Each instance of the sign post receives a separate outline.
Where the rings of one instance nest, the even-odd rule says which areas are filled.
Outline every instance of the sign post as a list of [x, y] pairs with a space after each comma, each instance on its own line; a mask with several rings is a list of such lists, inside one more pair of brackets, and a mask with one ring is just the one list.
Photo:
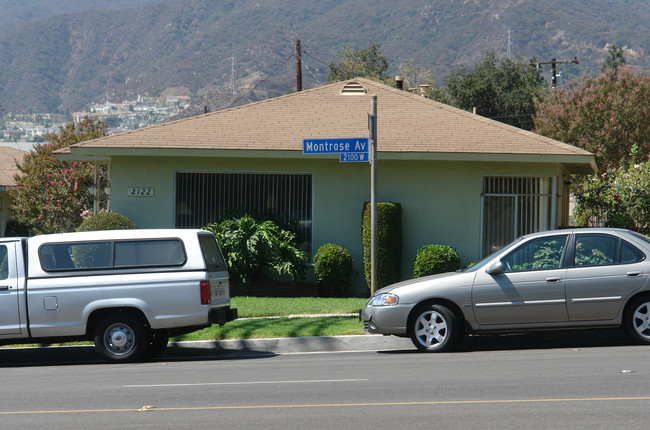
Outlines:
[[377, 139], [377, 96], [373, 94], [371, 102], [371, 113], [369, 116], [369, 134], [371, 173], [371, 282], [370, 289], [371, 297], [376, 291], [377, 265], [376, 259], [377, 253], [377, 203], [376, 199], [377, 189], [376, 175], [377, 167], [377, 153], [376, 149]]
[[345, 138], [323, 139], [303, 139], [303, 154], [331, 154], [335, 153], [340, 154], [340, 162], [370, 162], [371, 168], [371, 286], [370, 284], [371, 295], [374, 295], [376, 289], [377, 267], [376, 259], [377, 253], [377, 203], [376, 199], [377, 189], [376, 177], [377, 159], [376, 143], [377, 137], [377, 96], [373, 94], [371, 102], [371, 114], [368, 115], [369, 138]]

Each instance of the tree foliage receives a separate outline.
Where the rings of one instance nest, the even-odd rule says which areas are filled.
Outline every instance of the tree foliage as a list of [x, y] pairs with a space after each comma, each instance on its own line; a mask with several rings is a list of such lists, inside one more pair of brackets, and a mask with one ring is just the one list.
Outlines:
[[650, 234], [650, 183], [650, 161], [639, 162], [638, 148], [634, 146], [628, 158], [622, 160], [621, 165], [615, 168], [611, 168], [599, 175], [591, 175], [579, 179], [576, 195], [576, 208], [574, 212], [577, 226], [589, 226], [598, 225], [603, 222], [609, 226], [631, 229], [646, 234]]
[[619, 67], [626, 65], [627, 61], [624, 55], [624, 48], [620, 48], [613, 44], [608, 51], [608, 55], [603, 64], [602, 71], [613, 70], [616, 72]]
[[107, 184], [106, 167], [102, 165], [98, 167], [89, 162], [58, 161], [54, 156], [55, 151], [80, 142], [103, 136], [106, 132], [104, 124], [99, 121], [86, 117], [83, 121], [76, 123], [72, 122], [63, 127], [59, 132], [48, 134], [46, 143], [35, 145], [33, 150], [23, 158], [22, 163], [16, 163], [19, 171], [15, 178], [17, 186], [11, 193], [12, 197], [11, 212], [17, 221], [30, 226], [31, 231], [36, 234], [72, 231], [81, 224], [83, 218], [91, 213], [94, 201], [89, 188], [94, 185], [100, 199], [105, 199], [103, 192]]
[[533, 116], [537, 110], [539, 103], [547, 98], [546, 84], [538, 70], [527, 63], [498, 57], [493, 53], [488, 53], [479, 63], [472, 68], [462, 67], [456, 69], [449, 74], [444, 82], [445, 91], [449, 99], [449, 103], [462, 109], [469, 110], [476, 108], [477, 114], [528, 130], [533, 128]]
[[650, 77], [642, 72], [635, 73], [631, 68], [623, 67], [616, 72], [611, 69], [594, 78], [587, 76], [580, 82], [571, 83], [566, 90], [560, 89], [556, 90], [548, 102], [543, 103], [535, 119], [535, 131], [545, 136], [580, 147], [595, 154], [600, 173], [619, 166], [622, 159], [630, 154], [633, 146], [637, 146], [637, 156], [646, 161], [650, 151]]
[[380, 44], [374, 43], [370, 43], [367, 49], [356, 49], [351, 46], [344, 48], [341, 53], [337, 55], [339, 62], [332, 62], [329, 66], [328, 79], [330, 83], [360, 77], [382, 82], [389, 80], [387, 72], [389, 62], [380, 52]]

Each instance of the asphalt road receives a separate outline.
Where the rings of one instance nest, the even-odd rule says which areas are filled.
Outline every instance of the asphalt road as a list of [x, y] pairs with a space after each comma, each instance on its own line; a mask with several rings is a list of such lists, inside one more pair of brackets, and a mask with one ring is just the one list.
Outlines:
[[0, 428], [98, 429], [162, 428], [289, 429], [356, 429], [411, 428], [460, 429], [583, 428], [587, 429], [644, 428], [650, 418], [650, 370], [648, 364], [650, 347], [633, 345], [617, 335], [576, 335], [569, 341], [562, 337], [530, 336], [470, 339], [459, 352], [442, 354], [420, 354], [411, 349], [383, 351], [276, 354], [269, 352], [224, 353], [208, 357], [190, 355], [146, 363], [110, 365], [88, 357], [65, 357], [65, 351], [24, 364], [11, 361], [11, 355], [0, 352], [1, 401], [0, 406]]

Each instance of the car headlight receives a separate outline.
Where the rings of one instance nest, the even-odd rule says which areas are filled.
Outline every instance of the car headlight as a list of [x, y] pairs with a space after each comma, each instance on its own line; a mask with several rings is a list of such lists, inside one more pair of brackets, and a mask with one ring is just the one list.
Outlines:
[[383, 293], [375, 296], [371, 299], [369, 305], [372, 306], [392, 306], [397, 304], [399, 299], [396, 295], [388, 293]]

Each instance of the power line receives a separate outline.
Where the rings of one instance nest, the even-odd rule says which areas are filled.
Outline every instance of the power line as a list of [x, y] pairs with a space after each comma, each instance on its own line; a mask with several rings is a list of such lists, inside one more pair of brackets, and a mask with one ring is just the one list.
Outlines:
[[276, 69], [275, 69], [268, 75], [263, 79], [257, 82], [250, 90], [245, 93], [240, 97], [236, 99], [227, 106], [222, 109], [227, 109], [233, 106], [241, 100], [253, 92], [257, 87], [265, 82], [276, 74], [289, 60], [294, 58], [294, 53], [292, 53], [284, 59], [281, 64], [278, 65]]

